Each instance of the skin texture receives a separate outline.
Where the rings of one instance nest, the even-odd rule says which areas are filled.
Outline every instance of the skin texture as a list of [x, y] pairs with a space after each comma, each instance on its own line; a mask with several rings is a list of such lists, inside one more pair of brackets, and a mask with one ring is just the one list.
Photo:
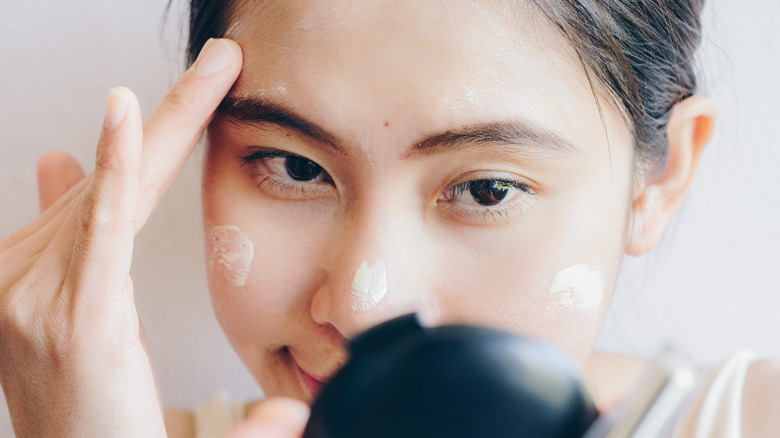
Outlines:
[[[247, 2], [236, 7], [228, 35], [244, 47], [245, 67], [230, 96], [231, 102], [246, 100], [285, 107], [336, 141], [338, 150], [282, 124], [250, 123], [219, 114], [209, 128], [203, 187], [205, 228], [235, 223], [250, 237], [257, 251], [245, 287], [233, 287], [214, 269], [208, 273], [216, 313], [236, 350], [271, 399], [252, 406], [261, 413], [274, 396], [286, 396], [308, 403], [319, 386], [297, 368], [325, 382], [346, 360], [345, 341], [366, 328], [406, 312], [417, 311], [428, 324], [475, 323], [538, 336], [556, 343], [583, 362], [586, 380], [599, 407], [605, 411], [618, 404], [633, 387], [646, 361], [591, 351], [609, 302], [623, 254], [638, 255], [654, 248], [689, 191], [701, 153], [713, 134], [715, 113], [709, 100], [696, 95], [674, 106], [668, 127], [669, 161], [656, 178], [645, 178], [635, 171], [631, 133], [619, 111], [600, 93], [601, 115], [582, 69], [569, 45], [534, 10], [500, 10], [491, 2], [392, 2], [289, 2], [283, 5]], [[439, 145], [435, 154], [415, 154], [413, 148], [423, 138], [449, 130], [460, 132], [475, 124], [516, 119], [528, 121], [570, 141], [574, 147], [562, 150], [528, 148], [529, 144], [488, 144], [456, 148]], [[597, 269], [605, 287], [600, 307], [593, 312], [574, 311], [547, 293], [557, 272], [583, 263]], [[465, 181], [491, 178], [513, 179], [529, 185], [534, 195], [506, 199], [511, 206], [501, 214], [486, 213], [449, 189]], [[780, 406], [776, 393], [756, 391], [757, 382], [779, 382], [776, 364], [751, 367], [744, 402], [744, 436], [773, 436], [766, 406]], [[365, 260], [384, 260], [389, 288], [383, 301], [369, 311], [357, 312], [350, 288], [356, 268]], [[294, 437], [302, 434], [301, 408], [289, 408], [272, 415], [253, 415], [234, 430], [235, 436], [266, 436], [271, 421]], [[321, 166], [327, 176], [305, 183], [290, 178], [284, 157], [246, 159], [261, 147], [303, 157]]]
[[[591, 353], [624, 253], [640, 254], [653, 248], [688, 191], [702, 150], [712, 135], [715, 113], [706, 98], [692, 97], [675, 106], [669, 126], [670, 162], [657, 178], [647, 179], [635, 175], [630, 129], [607, 99], [602, 98], [603, 120], [572, 49], [532, 9], [500, 10], [491, 2], [387, 2], [289, 1], [268, 8], [245, 2], [234, 12], [230, 38], [219, 42], [226, 64], [197, 62], [142, 128], [136, 100], [126, 88], [112, 92], [93, 174], [85, 177], [73, 159], [63, 154], [44, 155], [39, 164], [41, 216], [19, 232], [0, 241], [0, 377], [18, 436], [164, 436], [162, 417], [142, 331], [132, 301], [132, 284], [128, 273], [133, 239], [179, 171], [219, 102], [242, 71], [229, 99], [253, 98], [284, 105], [337, 137], [340, 151], [279, 125], [239, 123], [219, 114], [210, 125], [203, 188], [206, 232], [225, 225], [235, 225], [252, 240], [255, 252], [245, 284], [239, 285], [210, 262], [209, 280], [216, 312], [231, 342], [271, 399], [252, 405], [247, 420], [232, 430], [230, 437], [300, 437], [308, 415], [308, 403], [319, 385], [301, 377], [298, 366], [324, 381], [346, 361], [345, 341], [368, 327], [410, 311], [420, 312], [427, 324], [476, 323], [534, 335], [554, 342], [582, 361], [598, 405], [606, 410], [624, 396], [643, 361]], [[454, 146], [427, 142], [436, 153], [423, 154], [410, 149], [432, 134], [503, 120], [524, 120], [569, 140], [568, 148], [536, 147], [530, 142]], [[780, 408], [777, 395], [779, 368], [775, 362], [760, 362], [751, 367], [745, 389], [745, 436], [776, 436], [777, 424], [766, 420]], [[548, 293], [556, 273], [584, 263], [598, 270], [605, 289], [599, 308], [592, 312], [575, 311]], [[513, 180], [530, 187], [532, 195], [507, 194], [507, 210], [488, 212], [451, 188], [465, 181], [494, 179]], [[383, 260], [389, 289], [376, 307], [358, 312], [350, 287], [359, 264]], [[309, 185], [292, 185], [281, 157], [245, 160], [257, 147], [272, 148], [312, 159], [329, 175]], [[170, 411], [164, 418], [169, 436], [192, 436], [190, 413]], [[207, 247], [210, 260], [221, 254]]]
[[[370, 326], [411, 311], [419, 311], [428, 324], [477, 323], [548, 339], [583, 362], [590, 352], [609, 300], [629, 234], [633, 189], [633, 154], [631, 134], [618, 110], [602, 99], [604, 126], [582, 68], [572, 50], [547, 22], [531, 9], [503, 10], [481, 2], [462, 2], [455, 6], [424, 2], [371, 2], [358, 8], [344, 2], [289, 2], [283, 7], [238, 7], [230, 36], [244, 48], [244, 68], [230, 95], [233, 99], [252, 98], [283, 105], [337, 137], [340, 151], [273, 123], [248, 124], [219, 114], [209, 127], [203, 186], [205, 229], [234, 223], [254, 242], [256, 252], [245, 287], [237, 287], [211, 268], [209, 278], [215, 310], [232, 344], [267, 393], [310, 401], [312, 395], [295, 364], [319, 380], [327, 380], [347, 358], [344, 341]], [[480, 123], [521, 119], [568, 139], [572, 146], [558, 150], [546, 145], [494, 143], [455, 147], [440, 144], [435, 153], [419, 154], [410, 149], [426, 137], [450, 130], [459, 131]], [[594, 311], [584, 312], [548, 293], [554, 276], [562, 269], [585, 263], [601, 271], [605, 297]], [[528, 185], [534, 194], [507, 194], [504, 214], [488, 213], [467, 194], [449, 197], [451, 187], [468, 180], [512, 179]], [[371, 310], [356, 312], [350, 288], [356, 268], [366, 259], [385, 261], [388, 289], [385, 298]], [[299, 155], [319, 164], [329, 176], [328, 181], [296, 182], [285, 172], [285, 158], [241, 160], [261, 146]]]

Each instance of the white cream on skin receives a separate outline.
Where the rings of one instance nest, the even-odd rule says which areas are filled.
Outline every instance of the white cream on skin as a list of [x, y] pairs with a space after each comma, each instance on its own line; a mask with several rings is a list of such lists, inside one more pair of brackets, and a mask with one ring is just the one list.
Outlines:
[[592, 314], [599, 311], [604, 293], [604, 285], [599, 269], [587, 264], [579, 264], [560, 271], [554, 276], [549, 292], [552, 296], [557, 298], [559, 305], [569, 310], [584, 313]]
[[366, 311], [371, 309], [379, 303], [385, 295], [387, 290], [387, 279], [385, 266], [382, 261], [378, 261], [374, 266], [369, 266], [365, 260], [357, 270], [354, 276], [351, 288], [352, 295], [356, 297], [357, 301], [353, 306], [353, 310], [359, 310]]
[[211, 263], [219, 265], [222, 275], [235, 286], [241, 287], [245, 285], [247, 277], [250, 271], [251, 265], [254, 255], [254, 246], [252, 242], [240, 228], [234, 225], [221, 225], [211, 229], [208, 236], [211, 253]]

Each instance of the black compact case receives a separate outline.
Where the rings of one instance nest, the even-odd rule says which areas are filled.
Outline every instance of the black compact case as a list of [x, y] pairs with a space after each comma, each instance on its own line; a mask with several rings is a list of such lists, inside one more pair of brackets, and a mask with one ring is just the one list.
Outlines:
[[415, 315], [411, 314], [385, 322], [357, 336], [350, 343], [351, 359], [325, 386], [313, 404], [310, 419], [303, 438], [426, 438], [437, 437], [460, 438], [507, 437], [562, 438], [581, 437], [599, 415], [581, 379], [578, 366], [569, 356], [547, 343], [487, 328], [461, 325], [425, 328]]

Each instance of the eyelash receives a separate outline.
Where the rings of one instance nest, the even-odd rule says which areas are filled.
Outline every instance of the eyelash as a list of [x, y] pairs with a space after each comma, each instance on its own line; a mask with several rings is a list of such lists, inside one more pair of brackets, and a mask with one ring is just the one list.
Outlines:
[[[526, 184], [518, 181], [503, 178], [499, 178], [483, 177], [485, 178], [472, 179], [452, 186], [443, 192], [442, 196], [447, 204], [448, 213], [452, 213], [473, 220], [479, 220], [486, 225], [491, 222], [496, 223], [500, 222], [509, 223], [511, 214], [516, 213], [521, 213], [524, 202], [529, 202], [529, 196], [535, 196], [535, 192]], [[468, 207], [463, 203], [452, 202], [449, 198], [454, 198], [472, 190], [476, 184], [483, 184], [488, 182], [503, 184], [508, 188], [519, 191], [519, 193], [506, 198], [507, 202], [503, 202], [504, 198], [495, 206]]]
[[[502, 222], [509, 223], [512, 214], [521, 212], [523, 203], [528, 201], [528, 196], [534, 196], [535, 192], [525, 183], [510, 179], [486, 177], [472, 179], [450, 186], [440, 196], [437, 205], [443, 204], [445, 213], [456, 217], [467, 222], [480, 221], [485, 224]], [[291, 181], [281, 181], [279, 175], [268, 167], [266, 160], [280, 158], [285, 159], [296, 158], [315, 163], [306, 157], [276, 149], [262, 148], [240, 157], [241, 167], [247, 168], [249, 178], [254, 181], [257, 187], [275, 197], [286, 200], [308, 200], [327, 199], [328, 194], [321, 192], [333, 189], [333, 180], [321, 166], [317, 165], [321, 172], [315, 179], [297, 182], [288, 173], [285, 177]], [[507, 189], [516, 190], [520, 193], [504, 199], [503, 196], [495, 206], [468, 207], [464, 202], [457, 202], [457, 198], [471, 191], [475, 184], [484, 184], [487, 183], [497, 183]]]
[[[265, 186], [270, 190], [272, 194], [285, 199], [301, 200], [318, 199], [322, 194], [316, 191], [327, 190], [322, 187], [314, 187], [323, 185], [332, 186], [333, 182], [329, 174], [320, 167], [321, 174], [316, 179], [298, 182], [288, 175], [289, 181], [282, 181], [279, 175], [268, 167], [266, 160], [278, 158], [288, 159], [295, 158], [311, 161], [305, 157], [280, 150], [270, 149], [260, 149], [244, 156], [240, 156], [241, 166], [247, 168], [249, 178], [255, 181], [257, 187], [261, 189]], [[319, 185], [313, 181], [320, 181]]]

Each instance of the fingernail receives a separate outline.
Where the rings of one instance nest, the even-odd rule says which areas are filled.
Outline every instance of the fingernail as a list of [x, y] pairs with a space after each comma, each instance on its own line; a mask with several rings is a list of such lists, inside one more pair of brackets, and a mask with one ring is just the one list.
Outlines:
[[221, 39], [210, 40], [203, 48], [199, 57], [196, 68], [198, 73], [203, 76], [211, 75], [220, 72], [229, 66], [234, 57], [234, 52], [230, 44]]
[[117, 127], [121, 123], [125, 116], [129, 103], [123, 93], [117, 89], [114, 88], [109, 91], [105, 116], [104, 123], [105, 128], [110, 130]]

